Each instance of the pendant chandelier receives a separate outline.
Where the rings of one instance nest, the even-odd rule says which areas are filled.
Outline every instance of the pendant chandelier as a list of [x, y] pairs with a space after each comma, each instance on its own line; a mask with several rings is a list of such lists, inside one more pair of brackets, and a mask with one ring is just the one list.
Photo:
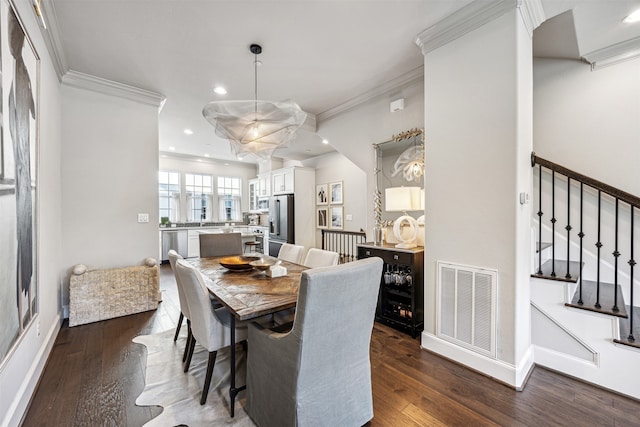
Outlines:
[[228, 101], [216, 101], [208, 103], [203, 110], [203, 115], [207, 121], [213, 125], [217, 135], [230, 141], [232, 151], [238, 156], [245, 154], [253, 154], [261, 158], [269, 158], [276, 148], [286, 145], [294, 138], [296, 130], [303, 124], [307, 115], [297, 104], [291, 101], [266, 101], [258, 100], [257, 78], [258, 56], [262, 51], [262, 46], [253, 43], [249, 48], [254, 57], [254, 100]]

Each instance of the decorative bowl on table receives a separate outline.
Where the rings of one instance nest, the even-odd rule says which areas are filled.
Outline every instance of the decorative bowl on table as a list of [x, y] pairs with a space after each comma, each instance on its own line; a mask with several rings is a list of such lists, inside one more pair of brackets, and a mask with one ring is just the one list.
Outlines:
[[254, 268], [263, 272], [270, 268], [277, 261], [273, 260], [270, 260], [262, 258], [257, 259], [257, 260], [250, 262], [250, 265]]
[[222, 258], [219, 260], [219, 264], [224, 267], [230, 270], [248, 270], [252, 268], [250, 263], [260, 259], [260, 257], [254, 256], [242, 256], [231, 256]]

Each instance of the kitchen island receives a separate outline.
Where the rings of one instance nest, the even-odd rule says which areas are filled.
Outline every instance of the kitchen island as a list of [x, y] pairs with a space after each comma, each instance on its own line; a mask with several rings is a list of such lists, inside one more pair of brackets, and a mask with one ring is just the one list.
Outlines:
[[160, 259], [163, 263], [168, 262], [168, 258], [167, 254], [170, 249], [173, 249], [185, 258], [199, 257], [199, 235], [203, 233], [213, 233], [240, 232], [242, 236], [242, 243], [244, 249], [244, 243], [262, 239], [262, 248], [268, 247], [268, 228], [265, 226], [259, 226], [242, 224], [238, 225], [205, 225], [201, 226], [197, 223], [172, 227], [159, 227], [160, 239]]

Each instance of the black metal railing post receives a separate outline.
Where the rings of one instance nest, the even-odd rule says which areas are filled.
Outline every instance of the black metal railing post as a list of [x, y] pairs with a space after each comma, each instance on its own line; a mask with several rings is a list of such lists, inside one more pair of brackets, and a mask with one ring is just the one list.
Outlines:
[[542, 218], [543, 214], [542, 209], [542, 167], [540, 164], [539, 169], [539, 209], [537, 213], [538, 217], [539, 226], [538, 235], [538, 268], [537, 275], [543, 275], [542, 268], [542, 261], [541, 263], [542, 256]]
[[582, 284], [583, 254], [583, 239], [585, 235], [583, 231], [583, 184], [584, 183], [580, 182], [580, 231], [578, 235], [579, 239], [580, 239], [579, 244], [580, 244], [579, 251], [579, 295], [578, 304], [583, 305], [582, 292], [583, 288]]
[[634, 303], [634, 268], [636, 264], [634, 257], [634, 207], [635, 206], [631, 205], [630, 210], [631, 217], [630, 221], [631, 227], [630, 252], [630, 259], [628, 263], [630, 267], [630, 299], [629, 330], [629, 334], [627, 340], [634, 343], [635, 339], [633, 333], [633, 325]]
[[612, 254], [614, 257], [614, 303], [612, 307], [612, 312], [619, 312], [618, 303], [618, 291], [617, 293], [618, 285], [618, 260], [620, 253], [618, 250], [618, 219], [619, 199], [615, 198], [615, 227], [614, 251]]
[[570, 268], [570, 242], [571, 244], [570, 236], [570, 232], [572, 228], [570, 224], [570, 192], [571, 179], [572, 178], [568, 177], [567, 182], [567, 225], [565, 228], [567, 232], [567, 268], [565, 278], [571, 279]]
[[595, 245], [597, 248], [597, 269], [596, 292], [596, 301], [594, 307], [600, 309], [601, 305], [599, 301], [600, 297], [600, 266], [601, 262], [600, 255], [600, 250], [602, 246], [601, 239], [601, 190], [598, 190], [598, 202], [597, 237], [597, 241]]
[[556, 276], [555, 269], [555, 225], [556, 221], [555, 214], [555, 171], [552, 171], [552, 217], [550, 221], [552, 225], [552, 270], [550, 276], [555, 277]]

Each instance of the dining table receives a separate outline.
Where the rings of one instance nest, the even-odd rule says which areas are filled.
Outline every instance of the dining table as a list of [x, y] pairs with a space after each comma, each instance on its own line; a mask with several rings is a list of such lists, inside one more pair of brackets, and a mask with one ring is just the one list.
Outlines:
[[[215, 297], [232, 314], [230, 322], [230, 354], [231, 370], [229, 394], [230, 398], [230, 415], [234, 418], [234, 402], [238, 393], [246, 389], [246, 385], [236, 386], [235, 337], [235, 331], [236, 321], [249, 321], [287, 309], [295, 307], [302, 273], [307, 267], [281, 260], [281, 266], [285, 267], [287, 271], [286, 275], [271, 278], [265, 271], [256, 270], [251, 267], [242, 269], [227, 268], [221, 265], [220, 261], [227, 257], [211, 257], [186, 259], [207, 278], [206, 282], [209, 293]], [[277, 262], [276, 258], [266, 255], [260, 254], [260, 258], [266, 261]]]

